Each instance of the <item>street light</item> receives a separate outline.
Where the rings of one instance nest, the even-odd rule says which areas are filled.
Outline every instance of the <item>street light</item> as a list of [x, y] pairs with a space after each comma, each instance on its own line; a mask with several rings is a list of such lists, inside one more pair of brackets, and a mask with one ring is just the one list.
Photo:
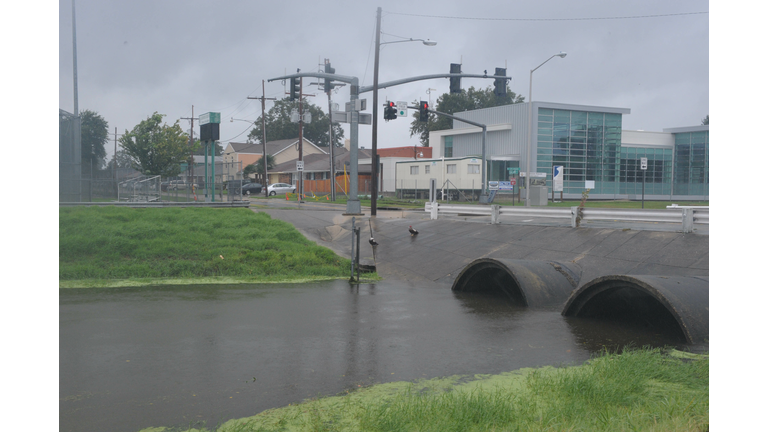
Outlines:
[[525, 206], [530, 208], [530, 189], [531, 167], [531, 140], [532, 118], [532, 80], [533, 72], [542, 66], [554, 57], [558, 57], [562, 58], [566, 57], [567, 53], [561, 51], [561, 52], [552, 56], [535, 68], [530, 71], [529, 89], [528, 114], [529, 119], [527, 133], [527, 141], [526, 139], [527, 147], [526, 172], [525, 189], [526, 187], [526, 197]]
[[380, 47], [383, 45], [396, 43], [420, 41], [424, 46], [435, 46], [437, 42], [429, 40], [409, 38], [410, 39], [380, 43], [381, 29], [381, 10], [380, 6], [377, 10], [376, 41], [374, 69], [373, 86], [372, 133], [371, 189], [371, 216], [376, 216], [376, 212], [378, 188], [378, 177], [377, 150], [377, 135], [378, 113], [378, 80]]

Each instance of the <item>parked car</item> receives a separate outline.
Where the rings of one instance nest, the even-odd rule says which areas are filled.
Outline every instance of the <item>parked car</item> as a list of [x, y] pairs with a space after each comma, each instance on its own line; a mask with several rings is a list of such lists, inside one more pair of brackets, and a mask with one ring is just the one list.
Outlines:
[[161, 191], [167, 191], [170, 184], [170, 181], [166, 181], [161, 183]]
[[243, 195], [256, 195], [262, 193], [263, 189], [263, 185], [259, 183], [247, 183], [243, 185], [241, 190]]
[[175, 190], [179, 190], [186, 189], [187, 187], [187, 183], [183, 180], [172, 180], [168, 186], [168, 189]]
[[273, 196], [279, 193], [295, 193], [295, 186], [283, 183], [276, 183], [268, 186], [268, 195]]

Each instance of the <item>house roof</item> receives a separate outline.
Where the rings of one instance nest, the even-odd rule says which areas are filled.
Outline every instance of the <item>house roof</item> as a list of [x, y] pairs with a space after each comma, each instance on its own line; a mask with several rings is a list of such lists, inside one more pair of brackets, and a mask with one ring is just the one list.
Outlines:
[[[330, 170], [329, 167], [330, 162], [328, 154], [311, 154], [303, 156], [304, 166], [304, 172], [326, 172]], [[344, 170], [345, 163], [348, 163], [350, 159], [350, 152], [344, 148], [334, 147], [334, 159], [336, 169], [340, 171]], [[293, 173], [297, 172], [296, 166], [297, 158], [296, 158], [278, 165], [269, 171], [272, 173]], [[358, 149], [358, 159], [370, 158], [371, 150]], [[358, 164], [358, 173], [370, 173], [370, 164]]]
[[[253, 154], [262, 155], [264, 152], [261, 144], [249, 143], [244, 143], [230, 142], [229, 145], [231, 146], [234, 153], [243, 154]], [[275, 155], [283, 151], [292, 145], [298, 143], [298, 138], [293, 138], [289, 139], [277, 140], [267, 142], [267, 154], [274, 156]], [[304, 137], [304, 143], [315, 147], [324, 152], [323, 148], [316, 145]]]

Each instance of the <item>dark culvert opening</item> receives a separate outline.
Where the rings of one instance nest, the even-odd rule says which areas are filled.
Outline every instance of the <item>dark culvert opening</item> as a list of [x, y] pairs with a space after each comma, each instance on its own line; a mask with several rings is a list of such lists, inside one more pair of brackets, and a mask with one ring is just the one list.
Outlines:
[[467, 294], [478, 295], [485, 297], [497, 297], [505, 300], [513, 305], [525, 307], [527, 303], [517, 283], [508, 271], [492, 264], [483, 266], [477, 266], [470, 275], [465, 274], [458, 282], [455, 289], [456, 293], [463, 293], [462, 296]]
[[655, 333], [662, 334], [667, 337], [685, 341], [686, 337], [678, 322], [669, 310], [658, 300], [646, 292], [636, 288], [625, 286], [608, 289], [593, 296], [589, 301], [584, 304], [576, 315], [578, 317], [594, 319], [617, 325], [639, 329]]

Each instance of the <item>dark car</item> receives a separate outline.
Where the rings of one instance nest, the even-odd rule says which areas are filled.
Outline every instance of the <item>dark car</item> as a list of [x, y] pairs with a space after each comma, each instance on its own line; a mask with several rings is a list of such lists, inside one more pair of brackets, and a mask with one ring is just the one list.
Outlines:
[[245, 195], [254, 195], [259, 194], [263, 191], [263, 186], [259, 183], [247, 183], [242, 186], [242, 194]]

